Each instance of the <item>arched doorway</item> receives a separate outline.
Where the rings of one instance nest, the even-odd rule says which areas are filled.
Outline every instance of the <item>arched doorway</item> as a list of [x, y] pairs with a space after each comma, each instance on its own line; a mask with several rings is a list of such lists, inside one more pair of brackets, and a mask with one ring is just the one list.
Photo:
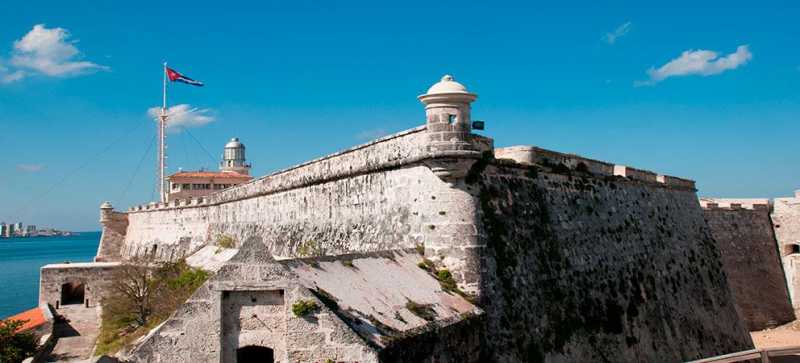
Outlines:
[[75, 282], [70, 282], [62, 285], [61, 290], [61, 305], [74, 304], [84, 304], [84, 293], [85, 289], [83, 283]]
[[272, 349], [260, 346], [254, 346], [250, 345], [252, 346], [247, 346], [238, 348], [236, 354], [238, 363], [273, 363], [274, 361], [273, 351]]

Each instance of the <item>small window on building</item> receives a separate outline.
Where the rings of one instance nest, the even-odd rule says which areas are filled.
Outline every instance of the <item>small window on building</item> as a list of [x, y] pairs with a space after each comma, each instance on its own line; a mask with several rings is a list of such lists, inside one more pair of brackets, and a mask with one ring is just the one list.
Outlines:
[[457, 116], [452, 114], [448, 115], [448, 123], [452, 125], [456, 123], [457, 121]]
[[178, 190], [180, 185], [181, 184], [177, 184], [173, 183], [174, 184], [170, 184], [172, 185], [172, 189], [174, 190]]
[[190, 184], [182, 184], [182, 188], [181, 189], [185, 190], [189, 190], [190, 188]]

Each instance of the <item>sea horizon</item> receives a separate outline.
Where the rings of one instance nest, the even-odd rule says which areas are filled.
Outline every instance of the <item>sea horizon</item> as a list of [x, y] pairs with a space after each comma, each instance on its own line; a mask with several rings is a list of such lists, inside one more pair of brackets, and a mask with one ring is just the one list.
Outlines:
[[101, 235], [100, 231], [75, 232], [69, 236], [33, 237], [19, 237], [0, 239], [0, 266], [4, 266], [0, 272], [0, 286], [4, 286], [5, 293], [0, 295], [0, 318], [4, 318], [32, 308], [38, 305], [39, 281], [40, 268], [47, 264], [68, 262], [90, 262], [95, 256]]

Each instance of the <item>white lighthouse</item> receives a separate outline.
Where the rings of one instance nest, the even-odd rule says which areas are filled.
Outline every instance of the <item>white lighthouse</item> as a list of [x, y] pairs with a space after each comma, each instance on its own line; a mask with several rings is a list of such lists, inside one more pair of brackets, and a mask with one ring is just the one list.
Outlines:
[[220, 170], [224, 172], [233, 172], [245, 175], [249, 175], [251, 166], [246, 163], [245, 150], [245, 145], [240, 142], [239, 138], [232, 138], [224, 147], [223, 159], [220, 164]]

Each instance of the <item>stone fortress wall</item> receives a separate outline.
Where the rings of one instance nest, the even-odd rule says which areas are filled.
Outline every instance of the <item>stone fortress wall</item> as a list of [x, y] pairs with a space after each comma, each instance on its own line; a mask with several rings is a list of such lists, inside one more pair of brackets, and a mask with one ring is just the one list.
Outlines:
[[780, 198], [776, 198], [773, 203], [773, 208], [771, 216], [776, 237], [778, 242], [780, 253], [793, 306], [796, 310], [800, 310], [800, 190], [797, 190], [794, 197]]
[[[374, 142], [290, 168], [210, 196], [206, 199], [135, 207], [127, 213], [129, 226], [119, 255], [126, 259], [145, 256], [159, 261], [181, 258], [206, 245], [213, 244], [222, 236], [229, 236], [240, 242], [252, 237], [259, 237], [265, 241], [271, 253], [277, 256], [301, 256], [305, 254], [335, 254], [415, 247], [431, 239], [451, 247], [452, 241], [467, 238], [475, 239], [474, 208], [470, 209], [469, 195], [443, 184], [422, 161], [436, 156], [425, 149], [427, 137], [425, 126], [382, 138]], [[450, 269], [458, 273], [460, 257], [448, 260]], [[491, 141], [475, 135], [474, 139], [489, 147]]]
[[[530, 152], [511, 162], [500, 160], [490, 163], [475, 184], [479, 195], [482, 232], [487, 239], [483, 277], [484, 307], [488, 313], [492, 355], [509, 361], [682, 361], [750, 348], [750, 338], [737, 316], [719, 259], [719, 252], [703, 219], [691, 181], [661, 177], [650, 172], [611, 166], [570, 155], [530, 148]], [[538, 164], [528, 166], [532, 158]]]
[[100, 222], [102, 226], [101, 242], [94, 260], [97, 262], [110, 261], [115, 261], [120, 260], [126, 233], [128, 226], [128, 214], [114, 211], [112, 205], [105, 201], [100, 208]]
[[745, 326], [738, 317], [722, 267], [720, 252], [704, 219], [692, 181], [528, 146], [494, 149], [491, 139], [471, 133], [470, 104], [477, 97], [452, 80], [444, 79], [419, 98], [426, 104], [426, 125], [290, 168], [201, 199], [133, 207], [116, 219], [120, 226], [127, 217], [123, 243], [119, 233], [104, 233], [113, 223], [104, 221], [103, 254], [113, 261], [141, 257], [157, 260], [177, 259], [229, 235], [237, 244], [252, 237], [261, 238], [272, 255], [280, 257], [374, 251], [422, 246], [425, 257], [452, 272], [462, 290], [474, 295], [486, 312], [487, 338], [481, 343], [485, 361], [682, 361], [752, 348]]
[[795, 316], [788, 291], [786, 278], [782, 264], [770, 214], [769, 199], [727, 199], [701, 198], [700, 202], [705, 218], [722, 253], [722, 261], [740, 314], [747, 324], [750, 331], [760, 330], [777, 326], [794, 320]]

